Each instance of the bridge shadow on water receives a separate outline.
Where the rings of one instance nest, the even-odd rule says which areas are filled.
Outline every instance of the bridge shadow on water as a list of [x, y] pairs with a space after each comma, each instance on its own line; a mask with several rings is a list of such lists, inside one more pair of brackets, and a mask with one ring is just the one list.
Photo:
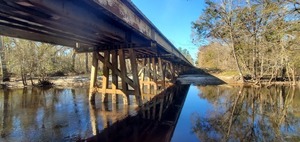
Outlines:
[[[110, 125], [105, 128], [99, 133], [98, 132], [92, 137], [81, 141], [108, 141], [106, 142], [115, 141], [126, 141], [130, 142], [147, 141], [170, 141], [183, 105], [190, 85], [176, 84], [166, 89], [159, 94], [153, 97], [150, 101], [139, 107], [137, 113], [134, 115], [130, 115], [124, 119], [116, 122]], [[91, 106], [95, 109], [97, 106]]]

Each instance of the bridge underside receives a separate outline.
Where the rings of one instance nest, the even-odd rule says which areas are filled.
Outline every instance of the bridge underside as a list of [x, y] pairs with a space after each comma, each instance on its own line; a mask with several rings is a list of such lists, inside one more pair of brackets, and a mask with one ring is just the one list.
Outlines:
[[[79, 52], [83, 52], [102, 51], [116, 49], [133, 48], [136, 52], [137, 57], [144, 57], [161, 56], [168, 60], [172, 60], [174, 62], [180, 62], [181, 64], [190, 65], [184, 57], [175, 49], [169, 47], [171, 43], [154, 27], [143, 17], [131, 3], [127, 1], [91, 0], [72, 1], [68, 0], [53, 0], [49, 1], [33, 0], [0, 0], [0, 34], [3, 35], [50, 43], [72, 47]], [[117, 17], [121, 13], [123, 17]]]

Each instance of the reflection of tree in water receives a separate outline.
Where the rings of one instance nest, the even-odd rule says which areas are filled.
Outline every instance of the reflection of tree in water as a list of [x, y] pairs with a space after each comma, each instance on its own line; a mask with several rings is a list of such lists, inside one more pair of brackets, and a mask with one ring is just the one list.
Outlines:
[[[33, 87], [34, 88], [30, 88], [7, 90], [0, 90], [0, 141], [29, 141], [33, 139], [39, 141], [46, 138], [50, 141], [55, 141], [61, 139], [65, 136], [69, 136], [65, 139], [80, 139], [78, 138], [87, 134], [86, 125], [85, 120], [88, 120], [88, 112], [85, 105], [87, 101], [86, 96], [86, 89], [67, 89], [51, 88], [45, 89]], [[13, 136], [18, 135], [18, 138]]]
[[192, 114], [192, 120], [193, 126], [192, 131], [197, 134], [198, 138], [204, 141], [266, 141], [300, 141], [300, 127], [299, 112], [296, 112], [300, 107], [292, 104], [299, 104], [299, 96], [295, 96], [295, 94], [299, 94], [299, 90], [294, 87], [277, 86], [269, 88], [248, 88], [238, 87], [228, 88], [220, 86], [207, 86], [205, 87], [200, 87], [201, 92], [200, 97], [208, 100], [213, 106], [213, 108], [207, 112], [206, 116], [199, 116], [199, 114]]

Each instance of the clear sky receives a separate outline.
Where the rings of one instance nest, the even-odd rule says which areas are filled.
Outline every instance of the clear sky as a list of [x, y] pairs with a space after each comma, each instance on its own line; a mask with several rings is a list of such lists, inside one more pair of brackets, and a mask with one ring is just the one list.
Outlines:
[[191, 32], [192, 34], [191, 26], [191, 22], [197, 20], [203, 10], [205, 5], [204, 0], [131, 0], [142, 12], [169, 40], [178, 48], [180, 47], [188, 49], [193, 58], [195, 59], [197, 53], [198, 47], [192, 43]]

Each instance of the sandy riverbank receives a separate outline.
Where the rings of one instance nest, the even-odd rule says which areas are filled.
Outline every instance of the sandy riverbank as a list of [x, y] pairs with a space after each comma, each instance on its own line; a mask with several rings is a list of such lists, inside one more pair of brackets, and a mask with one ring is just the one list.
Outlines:
[[183, 84], [187, 84], [202, 85], [215, 85], [224, 84], [225, 82], [214, 76], [209, 75], [193, 74], [189, 74], [187, 75], [181, 75], [176, 79], [179, 81]]
[[[55, 86], [60, 87], [73, 87], [88, 86], [90, 80], [88, 75], [82, 75], [78, 76], [71, 76], [53, 77], [49, 77], [49, 81], [55, 85]], [[25, 87], [22, 82], [21, 78], [11, 78], [11, 80], [6, 82], [2, 82], [1, 85], [10, 88], [21, 88]], [[28, 87], [32, 86], [31, 85], [31, 81], [29, 80], [27, 80]], [[38, 79], [33, 79], [34, 84], [36, 84], [38, 83]]]
[[[87, 86], [89, 85], [90, 77], [87, 75], [81, 75], [79, 76], [71, 76], [53, 77], [49, 77], [49, 81], [58, 87], [78, 87]], [[204, 85], [215, 85], [222, 84], [225, 82], [215, 77], [210, 75], [196, 74], [189, 74], [187, 75], [181, 75], [176, 79], [179, 81], [183, 84], [187, 84]], [[1, 82], [2, 86], [5, 86], [9, 88], [23, 88], [24, 86], [22, 82], [21, 78], [11, 78], [11, 80], [6, 82]], [[27, 80], [28, 87], [32, 86], [30, 80]], [[33, 81], [35, 84], [39, 82], [37, 81], [39, 80], [35, 79]], [[101, 78], [100, 76], [99, 79]]]

